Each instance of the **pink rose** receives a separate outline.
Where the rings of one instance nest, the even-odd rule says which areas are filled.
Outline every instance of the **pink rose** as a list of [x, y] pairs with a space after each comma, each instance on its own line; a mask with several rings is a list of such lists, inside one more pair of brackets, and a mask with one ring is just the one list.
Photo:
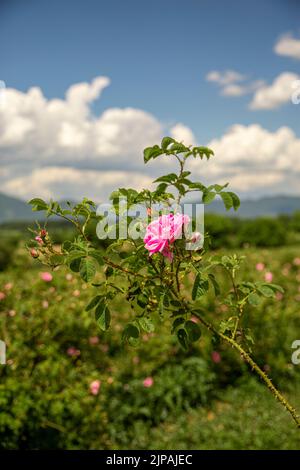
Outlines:
[[69, 347], [67, 350], [67, 354], [71, 357], [76, 357], [80, 356], [81, 353], [79, 349], [77, 349], [74, 347]]
[[96, 396], [97, 395], [98, 395], [101, 385], [101, 381], [99, 380], [95, 380], [91, 382], [89, 387], [90, 389], [91, 394]]
[[145, 247], [149, 252], [150, 256], [157, 252], [161, 253], [171, 261], [173, 258], [173, 254], [170, 249], [170, 246], [176, 239], [181, 238], [183, 226], [188, 224], [190, 220], [189, 216], [180, 214], [174, 214], [170, 213], [166, 215], [162, 215], [157, 219], [153, 220], [147, 227], [144, 239]]
[[264, 278], [266, 282], [272, 282], [273, 278], [273, 276], [272, 272], [266, 272]]
[[300, 258], [299, 257], [295, 257], [297, 258], [294, 258], [293, 263], [295, 266], [300, 266]]
[[13, 287], [13, 283], [9, 282], [4, 285], [4, 289], [8, 291], [12, 289]]
[[39, 245], [43, 245], [43, 240], [40, 236], [36, 236], [35, 239]]
[[0, 301], [5, 299], [6, 298], [6, 294], [4, 292], [0, 292]]
[[220, 363], [221, 361], [221, 356], [219, 352], [215, 351], [213, 351], [211, 355], [212, 361], [216, 364]]
[[51, 282], [53, 279], [53, 277], [51, 273], [47, 272], [44, 272], [40, 273], [40, 276], [43, 281], [47, 282]]
[[143, 382], [143, 386], [146, 388], [149, 388], [153, 386], [154, 382], [153, 378], [149, 376], [150, 377], [146, 377]]
[[264, 263], [260, 263], [262, 262], [256, 264], [256, 270], [258, 271], [262, 271], [266, 268], [265, 267]]

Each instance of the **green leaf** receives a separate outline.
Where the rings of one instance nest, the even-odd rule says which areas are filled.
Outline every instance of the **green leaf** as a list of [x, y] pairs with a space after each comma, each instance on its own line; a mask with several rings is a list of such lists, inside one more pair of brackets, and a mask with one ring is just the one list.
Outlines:
[[143, 330], [147, 332], [148, 333], [152, 333], [155, 329], [154, 325], [151, 320], [151, 319], [146, 317], [142, 317], [138, 319], [139, 324]]
[[197, 273], [193, 287], [192, 294], [192, 299], [194, 300], [202, 296], [207, 292], [209, 288], [209, 284], [207, 279], [202, 279], [199, 273], [198, 275]]
[[189, 148], [185, 146], [185, 145], [181, 143], [175, 142], [170, 148], [169, 150], [173, 152], [180, 153], [184, 152], [188, 152], [189, 150]]
[[174, 321], [173, 323], [171, 332], [174, 333], [180, 325], [182, 325], [185, 321], [184, 317], [177, 317]]
[[173, 143], [177, 142], [171, 137], [166, 136], [166, 137], [163, 138], [161, 142], [161, 147], [163, 150], [167, 150], [168, 146], [172, 143]]
[[238, 196], [235, 193], [231, 192], [226, 193], [229, 194], [231, 196], [233, 204], [233, 207], [236, 212], [240, 206], [240, 200]]
[[156, 158], [164, 153], [164, 152], [158, 145], [154, 145], [156, 146], [145, 148], [144, 151], [144, 162], [146, 163], [151, 159], [152, 159]]
[[100, 266], [104, 265], [104, 261], [102, 255], [97, 251], [91, 251], [90, 253], [89, 251], [89, 256], [93, 257], [98, 263], [99, 265]]
[[105, 331], [109, 328], [111, 316], [110, 317], [110, 312], [106, 303], [102, 301], [97, 307], [95, 311], [95, 317], [98, 325], [101, 330]]
[[153, 181], [156, 182], [162, 182], [171, 183], [176, 181], [177, 180], [177, 176], [175, 173], [171, 173], [160, 177]]
[[46, 202], [42, 199], [38, 198], [33, 198], [35, 199], [32, 199], [27, 203], [33, 206], [32, 209], [34, 211], [38, 211], [47, 210], [48, 208], [48, 206]]
[[97, 295], [93, 298], [92, 298], [88, 305], [86, 306], [85, 310], [87, 311], [91, 310], [96, 307], [101, 300], [103, 296], [99, 295]]
[[229, 192], [221, 192], [220, 195], [223, 201], [224, 205], [226, 209], [226, 210], [230, 210], [231, 207], [233, 207], [233, 201], [231, 196]]
[[270, 283], [266, 284], [262, 284], [268, 287], [273, 290], [273, 291], [278, 292], [284, 293], [284, 289], [279, 285]]
[[75, 258], [77, 259], [73, 259], [70, 263], [69, 266], [72, 271], [78, 273], [80, 271], [81, 259], [83, 258]]
[[94, 261], [88, 258], [83, 258], [80, 263], [80, 275], [85, 282], [89, 282], [92, 281], [96, 273], [96, 267]]
[[123, 332], [122, 337], [123, 341], [128, 340], [131, 338], [138, 339], [140, 334], [139, 330], [137, 326], [131, 323], [129, 323], [125, 328]]
[[210, 280], [214, 288], [215, 294], [216, 296], [220, 294], [220, 289], [219, 284], [216, 280], [214, 275], [210, 273], [211, 274], [208, 274]]
[[185, 329], [179, 329], [177, 332], [177, 337], [179, 342], [183, 349], [187, 350], [188, 348], [188, 335]]
[[196, 341], [200, 338], [201, 334], [201, 331], [199, 327], [195, 322], [189, 320], [185, 322], [185, 328], [187, 332], [189, 341], [191, 342], [195, 342]]
[[257, 294], [253, 292], [249, 295], [248, 300], [249, 304], [253, 306], [258, 306], [260, 304], [261, 300], [258, 294]]
[[205, 204], [209, 204], [210, 203], [215, 199], [216, 193], [211, 191], [204, 191], [203, 194], [202, 198], [202, 202]]
[[268, 297], [274, 297], [275, 295], [275, 293], [273, 289], [272, 290], [269, 286], [263, 285], [259, 285], [261, 286], [257, 286], [257, 289], [263, 296]]

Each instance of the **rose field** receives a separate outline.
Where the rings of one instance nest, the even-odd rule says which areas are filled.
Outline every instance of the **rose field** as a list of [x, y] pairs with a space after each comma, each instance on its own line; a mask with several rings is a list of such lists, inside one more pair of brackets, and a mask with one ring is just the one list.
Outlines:
[[[84, 309], [97, 290], [75, 273], [63, 266], [50, 270], [28, 255], [26, 228], [20, 230], [1, 228], [0, 317], [0, 337], [7, 345], [7, 364], [0, 368], [0, 444], [2, 449], [219, 449], [300, 449], [299, 431], [289, 416], [242, 358], [229, 347], [203, 334], [198, 341], [183, 349], [174, 335], [170, 335], [170, 318], [154, 314], [153, 323], [142, 331], [137, 345], [130, 345], [120, 340], [126, 324], [132, 320], [132, 311], [122, 299], [115, 298], [110, 305], [111, 327], [107, 332], [99, 330], [93, 312]], [[233, 244], [241, 245], [234, 250], [246, 257], [238, 276], [251, 281], [273, 282], [283, 287], [284, 293], [277, 292], [275, 298], [265, 298], [257, 305], [249, 305], [244, 315], [244, 329], [251, 328], [248, 340], [248, 349], [262, 370], [266, 372], [294, 406], [300, 409], [300, 365], [291, 364], [292, 343], [300, 337], [300, 257], [297, 230], [289, 231], [283, 247], [280, 240], [267, 247], [269, 238], [259, 243], [238, 243], [234, 237], [238, 234], [227, 230], [226, 237], [231, 233], [230, 242], [217, 230], [223, 218], [215, 216], [214, 221], [208, 219], [215, 241], [214, 253], [231, 254]], [[210, 289], [199, 301], [208, 320], [217, 326], [228, 314], [228, 305]], [[216, 271], [221, 291], [231, 289], [225, 273]], [[73, 234], [54, 227], [58, 245]], [[99, 270], [94, 282], [102, 282], [104, 275]], [[282, 220], [273, 219], [280, 229], [284, 225]], [[198, 317], [192, 317], [191, 321], [198, 325]], [[252, 226], [260, 224], [259, 220], [251, 222]], [[190, 280], [183, 288], [188, 290]]]

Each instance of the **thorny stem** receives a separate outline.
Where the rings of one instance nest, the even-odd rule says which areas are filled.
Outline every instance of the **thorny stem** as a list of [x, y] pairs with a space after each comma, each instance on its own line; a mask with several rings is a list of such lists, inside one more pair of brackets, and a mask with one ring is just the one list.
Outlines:
[[107, 264], [112, 267], [125, 273], [128, 274], [135, 276], [141, 277], [141, 278], [149, 280], [152, 280], [155, 276], [150, 277], [142, 274], [138, 272], [134, 272], [115, 263], [114, 263], [107, 258], [108, 257], [103, 257], [103, 259], [105, 262]]
[[213, 326], [197, 314], [198, 313], [193, 312], [197, 317], [202, 324], [209, 330], [215, 334], [221, 339], [229, 344], [238, 351], [251, 368], [251, 369], [255, 371], [264, 382], [273, 395], [285, 408], [291, 415], [295, 422], [298, 428], [300, 428], [300, 418], [295, 409], [290, 404], [287, 400], [279, 391], [273, 384], [271, 380], [267, 375], [256, 363], [251, 357], [234, 339], [229, 337], [215, 329]]

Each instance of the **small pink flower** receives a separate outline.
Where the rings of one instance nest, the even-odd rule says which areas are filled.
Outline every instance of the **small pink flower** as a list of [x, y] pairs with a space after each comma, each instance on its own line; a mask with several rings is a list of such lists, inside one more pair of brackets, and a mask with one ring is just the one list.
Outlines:
[[273, 276], [272, 272], [266, 272], [264, 278], [266, 282], [272, 282], [273, 278]]
[[79, 349], [77, 349], [74, 347], [69, 347], [67, 350], [67, 354], [71, 357], [76, 357], [80, 356], [81, 353]]
[[297, 258], [294, 258], [293, 263], [295, 266], [300, 266], [300, 258], [299, 257], [295, 257]]
[[199, 319], [195, 316], [192, 316], [190, 320], [195, 323], [197, 323], [195, 324], [199, 323]]
[[73, 296], [75, 297], [79, 297], [80, 295], [80, 291], [77, 289], [73, 291]]
[[215, 364], [219, 364], [221, 361], [221, 356], [219, 352], [215, 351], [213, 351], [211, 355], [212, 360]]
[[256, 264], [256, 270], [259, 271], [263, 271], [265, 268], [265, 264], [260, 262]]
[[41, 238], [45, 238], [47, 235], [47, 231], [44, 229], [43, 228], [40, 232], [40, 236]]
[[43, 240], [40, 236], [36, 236], [35, 239], [39, 245], [43, 245]]
[[66, 274], [66, 279], [67, 281], [71, 281], [73, 279], [73, 275], [71, 273], [67, 273], [69, 274]]
[[9, 312], [8, 312], [10, 317], [14, 317], [16, 315], [16, 311], [14, 310], [9, 310]]
[[98, 395], [101, 385], [101, 381], [99, 380], [95, 380], [91, 382], [89, 387], [90, 389], [91, 394], [96, 396], [97, 395]]
[[53, 279], [53, 277], [51, 273], [47, 272], [44, 272], [40, 273], [40, 276], [43, 281], [47, 282], [51, 282]]
[[49, 302], [47, 300], [43, 300], [42, 302], [42, 306], [45, 310], [46, 309], [49, 307]]
[[9, 282], [10, 283], [6, 283], [4, 286], [4, 289], [8, 291], [12, 289], [13, 287], [13, 283]]
[[0, 292], [0, 301], [5, 299], [6, 298], [6, 294], [4, 292]]
[[89, 342], [91, 345], [95, 345], [99, 343], [99, 338], [96, 336], [91, 337], [89, 338]]
[[189, 223], [190, 219], [187, 215], [169, 213], [169, 214], [160, 216], [149, 224], [146, 229], [146, 233], [144, 239], [145, 247], [149, 252], [150, 257], [155, 253], [160, 252], [172, 262], [173, 254], [170, 249], [170, 245], [174, 243], [175, 240], [181, 238], [182, 236], [183, 227]]
[[108, 377], [107, 382], [108, 384], [112, 384], [114, 381], [113, 377]]
[[146, 377], [143, 381], [143, 385], [145, 388], [149, 388], [153, 386], [154, 382], [154, 379], [153, 378], [149, 376], [150, 377]]

